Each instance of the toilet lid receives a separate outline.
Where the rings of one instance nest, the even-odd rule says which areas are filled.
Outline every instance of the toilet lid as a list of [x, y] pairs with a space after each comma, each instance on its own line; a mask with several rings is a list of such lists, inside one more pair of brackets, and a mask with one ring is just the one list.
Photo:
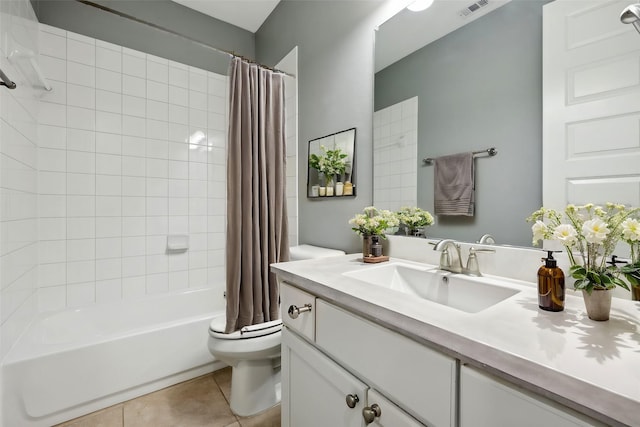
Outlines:
[[224, 316], [213, 318], [210, 324], [209, 333], [212, 337], [229, 340], [254, 338], [264, 336], [275, 333], [280, 332], [282, 328], [282, 321], [281, 319], [243, 327], [239, 330], [226, 335], [224, 332], [226, 324], [226, 320]]

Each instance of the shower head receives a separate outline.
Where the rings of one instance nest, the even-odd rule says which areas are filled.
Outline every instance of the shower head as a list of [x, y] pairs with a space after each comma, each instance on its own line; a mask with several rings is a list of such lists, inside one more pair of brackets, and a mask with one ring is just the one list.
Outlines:
[[633, 4], [626, 7], [621, 14], [620, 17], [621, 22], [625, 24], [633, 24], [637, 31], [640, 33], [640, 4]]

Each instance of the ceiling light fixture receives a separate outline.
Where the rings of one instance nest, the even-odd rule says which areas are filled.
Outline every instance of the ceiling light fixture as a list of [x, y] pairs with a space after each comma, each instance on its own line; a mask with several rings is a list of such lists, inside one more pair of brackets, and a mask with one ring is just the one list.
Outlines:
[[407, 6], [407, 9], [414, 12], [422, 11], [428, 8], [433, 4], [434, 0], [417, 0]]

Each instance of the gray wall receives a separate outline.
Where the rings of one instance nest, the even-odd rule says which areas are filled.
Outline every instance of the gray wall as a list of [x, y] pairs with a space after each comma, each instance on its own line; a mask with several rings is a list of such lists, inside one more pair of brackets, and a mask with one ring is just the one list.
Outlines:
[[[353, 215], [372, 203], [372, 122], [373, 100], [373, 48], [374, 30], [381, 2], [366, 1], [286, 1], [281, 2], [256, 34], [256, 49], [258, 62], [272, 65], [297, 45], [299, 49], [298, 85], [299, 89], [299, 242], [341, 249], [353, 252], [361, 248], [360, 239], [351, 231], [348, 221]], [[355, 181], [357, 197], [310, 200], [306, 198], [306, 186], [308, 141], [352, 127], [356, 127], [356, 174]]]
[[[201, 46], [188, 40], [129, 20], [99, 9], [71, 0], [31, 0], [39, 21], [56, 27], [127, 47], [196, 67], [223, 74], [227, 73], [229, 56]], [[249, 58], [255, 58], [255, 45], [253, 33], [208, 16], [168, 0], [93, 0], [93, 2], [132, 16], [224, 50], [231, 51]]]
[[[419, 96], [418, 159], [494, 147], [499, 151], [496, 157], [476, 159], [476, 217], [437, 217], [437, 224], [428, 230], [430, 235], [473, 241], [485, 233], [492, 233], [498, 242], [531, 246], [530, 226], [524, 219], [533, 211], [539, 208], [542, 202], [541, 156], [542, 152], [542, 9], [545, 0], [516, 0], [438, 40], [376, 74], [375, 81], [375, 110], [380, 109], [414, 96]], [[433, 166], [418, 167], [418, 205], [433, 212]]]

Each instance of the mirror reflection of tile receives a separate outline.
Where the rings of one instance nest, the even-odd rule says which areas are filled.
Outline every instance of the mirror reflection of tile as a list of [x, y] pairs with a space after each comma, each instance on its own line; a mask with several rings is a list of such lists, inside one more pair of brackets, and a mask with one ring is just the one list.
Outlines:
[[397, 210], [404, 206], [417, 206], [417, 160], [418, 108], [418, 97], [414, 97], [374, 112], [373, 155], [374, 162], [373, 199], [374, 206], [384, 209]]

